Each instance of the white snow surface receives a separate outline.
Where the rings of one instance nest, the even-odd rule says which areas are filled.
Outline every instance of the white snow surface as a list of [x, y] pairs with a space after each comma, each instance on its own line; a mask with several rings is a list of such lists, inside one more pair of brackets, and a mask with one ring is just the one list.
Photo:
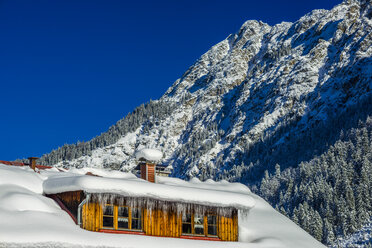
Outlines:
[[[255, 203], [252, 197], [247, 194], [248, 190], [237, 193], [230, 189], [230, 184], [214, 182], [214, 184], [209, 182], [196, 184], [194, 185], [190, 182], [186, 182], [179, 180], [178, 184], [171, 184], [165, 185], [167, 182], [167, 178], [160, 179], [160, 183], [155, 184], [135, 177], [132, 173], [122, 173], [124, 178], [114, 178], [100, 177], [70, 173], [59, 173], [55, 176], [51, 176], [43, 182], [44, 193], [48, 194], [52, 194], [64, 192], [82, 190], [89, 193], [113, 193], [125, 196], [140, 197], [146, 197], [159, 200], [178, 202], [183, 202], [199, 204], [208, 206], [231, 207], [235, 207], [239, 209], [248, 209], [253, 207]], [[222, 186], [227, 190], [221, 190], [213, 189], [217, 186]]]
[[346, 237], [340, 237], [329, 247], [331, 248], [348, 247], [359, 248], [363, 248], [367, 246], [368, 244], [372, 244], [372, 218], [370, 218], [370, 221], [360, 229], [354, 233]]
[[85, 178], [96, 178], [98, 183], [102, 183], [102, 187], [107, 187], [108, 181], [115, 181], [119, 180], [136, 182], [135, 185], [146, 185], [158, 188], [157, 184], [141, 182], [128, 173], [117, 172], [94, 169], [95, 174], [112, 176], [102, 178], [91, 176], [82, 176], [91, 169], [65, 171], [63, 172], [54, 168], [36, 173], [27, 167], [14, 167], [0, 164], [0, 247], [77, 247], [81, 248], [90, 247], [186, 247], [237, 247], [256, 248], [267, 247], [285, 247], [290, 248], [305, 247], [325, 247], [288, 219], [276, 211], [262, 199], [254, 194], [244, 185], [237, 183], [229, 183], [225, 181], [216, 182], [209, 180], [202, 182], [197, 179], [193, 179], [188, 182], [173, 178], [163, 178], [159, 179], [160, 188], [170, 188], [170, 193], [175, 189], [184, 188], [188, 190], [204, 192], [219, 192], [222, 199], [227, 195], [249, 199], [255, 203], [246, 215], [239, 212], [239, 242], [219, 242], [191, 240], [134, 235], [128, 235], [100, 233], [87, 231], [77, 226], [65, 211], [61, 210], [55, 202], [42, 194], [41, 189], [52, 182], [56, 185], [64, 179], [82, 181], [80, 183], [88, 185], [93, 182]]
[[139, 160], [143, 158], [149, 161], [153, 161], [154, 162], [159, 161], [161, 160], [163, 156], [162, 152], [156, 149], [152, 149], [144, 148], [146, 149], [142, 149], [136, 152], [136, 159]]

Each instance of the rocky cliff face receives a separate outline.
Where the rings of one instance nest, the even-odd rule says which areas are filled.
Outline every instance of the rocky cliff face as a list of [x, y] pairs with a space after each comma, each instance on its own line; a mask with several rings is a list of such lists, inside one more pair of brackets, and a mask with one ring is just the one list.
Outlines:
[[[178, 104], [169, 116], [161, 120], [151, 118], [145, 122], [134, 132], [127, 133], [114, 144], [93, 150], [91, 154], [73, 160], [60, 162], [67, 166], [112, 166], [128, 170], [135, 166], [134, 151], [144, 147], [161, 149], [165, 155], [162, 162], [173, 166], [175, 176], [181, 177], [198, 176], [202, 178], [211, 177], [221, 177], [250, 183], [261, 178], [264, 170], [273, 169], [276, 163], [286, 168], [295, 166], [300, 162], [318, 154], [327, 144], [327, 135], [335, 134], [342, 129], [347, 118], [347, 110], [356, 113], [355, 108], [370, 107], [372, 83], [372, 11], [370, 1], [348, 0], [330, 10], [315, 10], [293, 23], [282, 23], [272, 26], [256, 21], [246, 21], [237, 33], [231, 35], [208, 51], [177, 80], [158, 101], [167, 104]], [[337, 121], [340, 125], [333, 133], [329, 127]]]

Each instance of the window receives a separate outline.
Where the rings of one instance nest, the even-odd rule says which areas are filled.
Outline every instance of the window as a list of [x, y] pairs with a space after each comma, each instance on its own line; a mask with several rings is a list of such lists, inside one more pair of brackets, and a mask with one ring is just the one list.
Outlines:
[[204, 216], [198, 215], [195, 214], [194, 217], [194, 233], [197, 235], [204, 235]]
[[189, 235], [215, 236], [217, 236], [217, 216], [215, 215], [210, 215], [202, 216], [204, 215], [192, 214], [187, 213], [183, 215], [182, 220], [182, 234]]
[[118, 229], [129, 229], [129, 208], [125, 206], [118, 206]]
[[207, 230], [208, 230], [207, 232], [208, 236], [217, 236], [217, 216], [215, 215], [208, 215], [207, 218]]
[[112, 205], [106, 205], [103, 210], [103, 227], [110, 228], [114, 228], [114, 206]]
[[141, 211], [141, 209], [139, 208], [132, 208], [131, 211], [132, 215], [130, 216], [132, 217], [131, 224], [131, 229], [137, 230], [141, 230], [142, 228]]
[[132, 208], [127, 206], [123, 206], [111, 205], [107, 204], [103, 211], [103, 228], [107, 229], [124, 230], [135, 230], [137, 231], [142, 230], [142, 213], [141, 215], [142, 210], [139, 208]]
[[192, 229], [192, 215], [187, 213], [182, 217], [182, 233], [185, 234], [193, 234]]

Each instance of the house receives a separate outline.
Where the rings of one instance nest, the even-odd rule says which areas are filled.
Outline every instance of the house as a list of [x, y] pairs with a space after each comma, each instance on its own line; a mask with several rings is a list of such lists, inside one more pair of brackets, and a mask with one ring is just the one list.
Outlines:
[[3, 164], [13, 166], [28, 166], [34, 170], [34, 171], [38, 170], [49, 169], [53, 167], [49, 166], [41, 165], [36, 164], [37, 157], [29, 157], [29, 163], [26, 163], [14, 161], [8, 161], [0, 160], [0, 164]]
[[[128, 172], [124, 178], [114, 178], [102, 177], [93, 173], [86, 175], [64, 175], [47, 178], [43, 185], [45, 194], [59, 202], [60, 206], [68, 211], [71, 215], [82, 228], [91, 231], [111, 233], [128, 233], [132, 234], [182, 238], [227, 241], [238, 241], [238, 211], [248, 211], [254, 204], [254, 200], [240, 189], [236, 193], [235, 185], [227, 182], [215, 182], [211, 180], [204, 182], [195, 179], [191, 182], [187, 182], [180, 179], [161, 176], [167, 173], [163, 165], [159, 171], [152, 156], [136, 157], [140, 163], [136, 168], [140, 170], [141, 179]], [[248, 190], [245, 186], [243, 191]]]
[[[255, 202], [249, 194], [249, 189], [243, 185], [231, 183], [224, 181], [216, 182], [209, 180], [202, 182], [195, 178], [188, 182], [180, 179], [168, 177], [170, 170], [165, 166], [158, 166], [155, 162], [160, 155], [151, 150], [146, 151], [142, 150], [137, 157], [139, 164], [136, 168], [140, 173], [139, 178], [131, 173], [99, 171], [92, 168], [87, 168], [85, 174], [75, 173], [73, 169], [60, 172], [55, 167], [53, 172], [44, 171], [48, 175], [43, 184], [43, 190], [45, 195], [55, 200], [63, 210], [68, 213], [78, 226], [84, 229], [97, 232], [144, 235], [205, 240], [226, 241], [238, 241], [239, 232], [238, 227], [238, 214], [243, 214], [253, 207]], [[30, 167], [35, 167], [35, 158], [30, 158]]]
[[[223, 180], [216, 182], [209, 180], [202, 182], [195, 178], [188, 181], [169, 177], [157, 177], [157, 182], [153, 183], [137, 178], [132, 174], [118, 171], [84, 167], [66, 169], [58, 167], [34, 170], [13, 165], [7, 166], [0, 162], [0, 217], [2, 225], [0, 225], [1, 241], [5, 246], [46, 243], [52, 246], [70, 245], [81, 246], [149, 247], [172, 247], [208, 247], [212, 245], [235, 248], [249, 246], [303, 248], [325, 247], [290, 220], [275, 210], [264, 200], [250, 191], [246, 186], [238, 183], [229, 183]], [[156, 202], [170, 202], [177, 213], [182, 213], [198, 205], [197, 212], [205, 210], [209, 206], [219, 209], [217, 215], [225, 217], [229, 215], [232, 209], [238, 209], [238, 242], [207, 242], [185, 240], [174, 238], [152, 238], [144, 235], [145, 231], [136, 231], [125, 228], [111, 229], [103, 226], [97, 231], [107, 231], [123, 233], [136, 233], [140, 235], [108, 234], [86, 231], [75, 224], [87, 225], [89, 221], [93, 225], [90, 217], [83, 218], [83, 210], [87, 212], [87, 206], [94, 202], [91, 197], [95, 194], [99, 205], [114, 200], [114, 196], [125, 197], [135, 197], [144, 199], [136, 206], [145, 206], [145, 200], [149, 198], [148, 209], [154, 212], [157, 207], [166, 213], [166, 204], [156, 205]], [[47, 199], [46, 195], [55, 196], [64, 193], [69, 196], [74, 190], [78, 193], [72, 197], [81, 199], [70, 202], [81, 202], [74, 208], [82, 210], [78, 219], [78, 211], [73, 213], [73, 206], [59, 208], [52, 199]], [[210, 237], [181, 234], [180, 238], [208, 238]], [[100, 216], [102, 210], [98, 207], [96, 221], [101, 223]], [[122, 223], [118, 213], [116, 217], [107, 216], [106, 222], [116, 218]], [[136, 222], [135, 215], [129, 222], [134, 229]], [[217, 224], [217, 237], [213, 240], [224, 240], [219, 238], [220, 232]], [[184, 227], [190, 229], [191, 217]], [[75, 222], [62, 209], [74, 216]], [[128, 213], [125, 217], [133, 216]]]

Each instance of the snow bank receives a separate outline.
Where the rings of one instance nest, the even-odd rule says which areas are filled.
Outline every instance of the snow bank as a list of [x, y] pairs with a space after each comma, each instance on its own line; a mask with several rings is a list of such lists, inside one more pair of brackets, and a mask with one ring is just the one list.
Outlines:
[[11, 211], [30, 211], [51, 212], [56, 212], [59, 208], [57, 204], [51, 199], [45, 197], [39, 194], [37, 194], [25, 188], [19, 186], [17, 185], [5, 184], [0, 186], [0, 202], [7, 203], [0, 205], [0, 209]]
[[33, 170], [26, 166], [19, 167], [17, 166], [11, 166], [0, 164], [1, 176], [0, 185], [8, 184], [12, 184], [20, 186], [26, 188], [31, 191], [37, 193], [42, 194], [43, 190], [42, 185], [43, 181], [41, 176], [33, 171]]
[[142, 149], [138, 151], [137, 151], [135, 155], [137, 160], [143, 159], [154, 162], [161, 160], [163, 156], [162, 152], [158, 150], [154, 149]]
[[255, 207], [250, 210], [247, 215], [243, 214], [239, 214], [239, 241], [248, 243], [265, 244], [270, 244], [270, 247], [292, 247], [294, 248], [298, 247], [305, 248], [326, 247], [319, 242], [289, 219], [275, 210], [264, 200], [260, 197], [254, 194], [250, 195], [255, 199], [256, 203]]

